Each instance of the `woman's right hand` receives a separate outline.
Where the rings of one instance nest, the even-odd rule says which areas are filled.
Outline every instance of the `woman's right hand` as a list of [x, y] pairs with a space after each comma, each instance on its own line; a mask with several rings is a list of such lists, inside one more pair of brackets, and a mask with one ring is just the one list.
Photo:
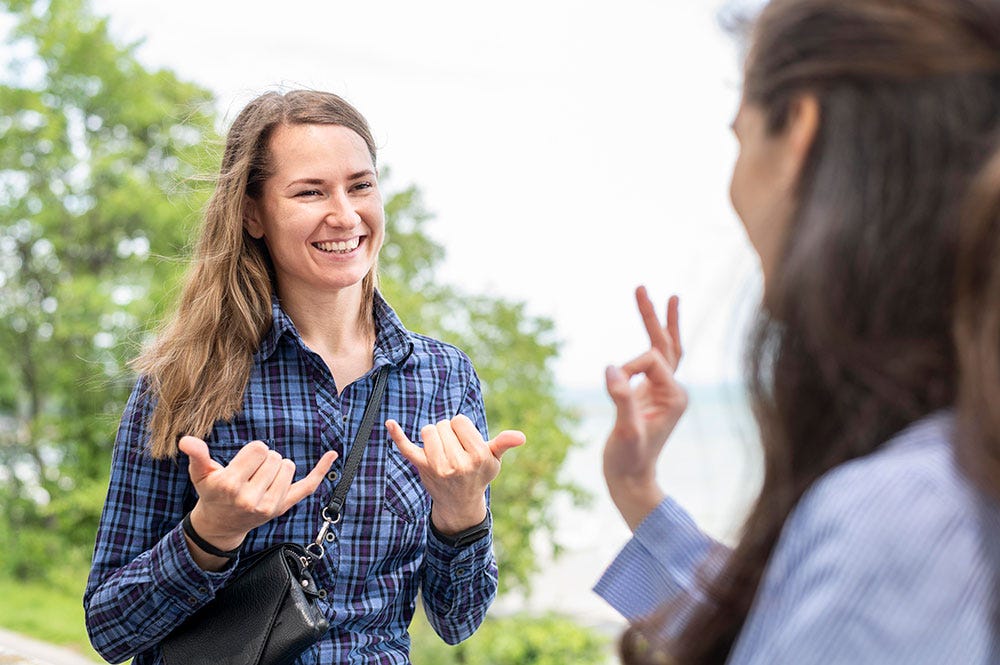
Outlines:
[[[616, 421], [604, 448], [603, 465], [605, 478], [612, 498], [629, 527], [634, 530], [665, 496], [656, 483], [655, 465], [666, 441], [686, 408], [688, 394], [673, 378], [682, 354], [679, 329], [678, 299], [675, 295], [669, 299], [665, 326], [661, 326], [654, 307], [644, 287], [635, 290], [638, 308], [649, 337], [651, 349], [620, 367], [608, 367], [606, 373], [607, 390], [617, 408]], [[645, 376], [634, 388], [629, 381], [637, 374]]]
[[[211, 458], [206, 442], [193, 436], [185, 436], [179, 441], [178, 448], [189, 457], [189, 473], [199, 498], [191, 514], [191, 523], [198, 535], [219, 550], [237, 549], [251, 530], [283, 514], [298, 502], [315, 492], [337, 456], [335, 451], [327, 451], [306, 477], [297, 482], [292, 482], [296, 467], [294, 461], [284, 458], [261, 441], [253, 441], [244, 446], [225, 467]], [[188, 539], [188, 545], [196, 562], [204, 569], [222, 569], [228, 560], [205, 553]]]

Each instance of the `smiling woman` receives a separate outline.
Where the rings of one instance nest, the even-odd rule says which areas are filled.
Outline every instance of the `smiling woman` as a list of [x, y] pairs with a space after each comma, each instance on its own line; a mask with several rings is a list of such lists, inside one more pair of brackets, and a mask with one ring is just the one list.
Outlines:
[[[85, 598], [88, 632], [97, 651], [114, 663], [133, 656], [135, 665], [162, 663], [161, 642], [245, 568], [250, 556], [280, 542], [314, 543], [312, 570], [332, 630], [297, 657], [296, 663], [409, 663], [409, 625], [419, 590], [430, 622], [445, 642], [458, 643], [476, 631], [497, 591], [497, 568], [492, 546], [488, 485], [498, 475], [502, 453], [525, 440], [520, 432], [504, 432], [489, 442], [479, 381], [468, 357], [455, 347], [407, 331], [377, 290], [377, 257], [386, 234], [373, 141], [365, 119], [341, 98], [326, 92], [296, 91], [261, 95], [241, 112], [230, 129], [216, 189], [207, 207], [195, 259], [176, 312], [157, 339], [134, 363], [142, 374], [125, 409], [116, 442], [111, 479]], [[386, 427], [373, 427], [358, 466], [340, 462], [350, 451], [377, 377], [386, 376], [385, 397], [376, 404], [377, 417]], [[335, 517], [323, 507], [346, 487], [351, 491]]]

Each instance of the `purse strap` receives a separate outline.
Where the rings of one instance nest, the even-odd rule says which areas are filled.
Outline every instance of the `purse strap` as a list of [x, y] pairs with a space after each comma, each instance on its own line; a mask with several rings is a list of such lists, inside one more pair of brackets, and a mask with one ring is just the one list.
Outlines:
[[348, 492], [361, 463], [385, 389], [390, 366], [384, 364], [375, 376], [375, 383], [367, 402], [362, 420], [353, 444], [344, 464], [341, 479], [335, 487], [330, 499], [321, 512], [323, 523], [314, 541], [304, 548], [316, 559], [322, 558], [325, 553], [324, 540], [331, 542], [337, 538], [329, 528], [340, 521], [342, 515], [341, 511]]

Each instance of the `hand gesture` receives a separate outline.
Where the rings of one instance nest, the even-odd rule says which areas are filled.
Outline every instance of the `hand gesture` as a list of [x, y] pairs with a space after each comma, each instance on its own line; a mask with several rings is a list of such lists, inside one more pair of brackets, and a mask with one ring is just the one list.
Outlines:
[[[179, 449], [189, 457], [189, 473], [199, 498], [191, 514], [192, 525], [197, 533], [210, 544], [222, 550], [234, 549], [240, 545], [249, 531], [283, 514], [293, 506], [316, 490], [337, 456], [335, 451], [327, 451], [306, 477], [297, 482], [292, 482], [296, 467], [294, 461], [284, 458], [261, 441], [253, 441], [244, 446], [225, 467], [211, 458], [207, 444], [201, 439], [186, 435], [178, 442]], [[202, 557], [195, 557], [199, 564], [212, 560]]]
[[409, 440], [398, 423], [393, 420], [386, 421], [386, 427], [402, 455], [416, 467], [422, 482], [432, 498], [431, 518], [435, 527], [444, 534], [451, 535], [477, 524], [486, 518], [485, 492], [488, 485], [499, 473], [502, 455], [509, 449], [523, 444], [526, 438], [522, 432], [510, 430], [504, 431], [489, 442], [485, 442], [473, 422], [463, 414], [449, 420], [444, 420], [434, 425], [426, 425], [421, 430], [423, 448], [417, 446]]
[[[617, 409], [616, 420], [605, 446], [603, 460], [605, 478], [614, 501], [632, 529], [662, 500], [663, 494], [655, 482], [655, 463], [668, 437], [686, 408], [687, 394], [674, 378], [682, 353], [679, 330], [678, 297], [669, 298], [665, 326], [661, 326], [653, 305], [644, 287], [636, 289], [636, 302], [650, 341], [651, 349], [620, 367], [609, 367], [606, 372], [607, 389]], [[645, 378], [634, 388], [628, 380], [640, 373]]]

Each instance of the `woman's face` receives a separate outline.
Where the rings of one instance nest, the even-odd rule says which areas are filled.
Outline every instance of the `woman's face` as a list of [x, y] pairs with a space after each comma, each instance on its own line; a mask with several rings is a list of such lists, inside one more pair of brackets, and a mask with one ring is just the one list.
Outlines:
[[749, 239], [760, 259], [766, 285], [776, 268], [790, 224], [795, 202], [795, 189], [803, 163], [814, 136], [818, 110], [815, 105], [815, 98], [801, 98], [793, 103], [787, 123], [781, 131], [768, 132], [766, 113], [761, 106], [743, 100], [732, 126], [739, 144], [739, 154], [733, 169], [730, 190], [731, 201], [746, 230]]
[[265, 241], [275, 269], [279, 293], [322, 294], [349, 288], [358, 288], [374, 264], [384, 239], [384, 211], [374, 166], [365, 141], [354, 131], [337, 124], [278, 125], [270, 138], [269, 155], [273, 174], [264, 182], [260, 198], [248, 200], [245, 228], [254, 237]]

